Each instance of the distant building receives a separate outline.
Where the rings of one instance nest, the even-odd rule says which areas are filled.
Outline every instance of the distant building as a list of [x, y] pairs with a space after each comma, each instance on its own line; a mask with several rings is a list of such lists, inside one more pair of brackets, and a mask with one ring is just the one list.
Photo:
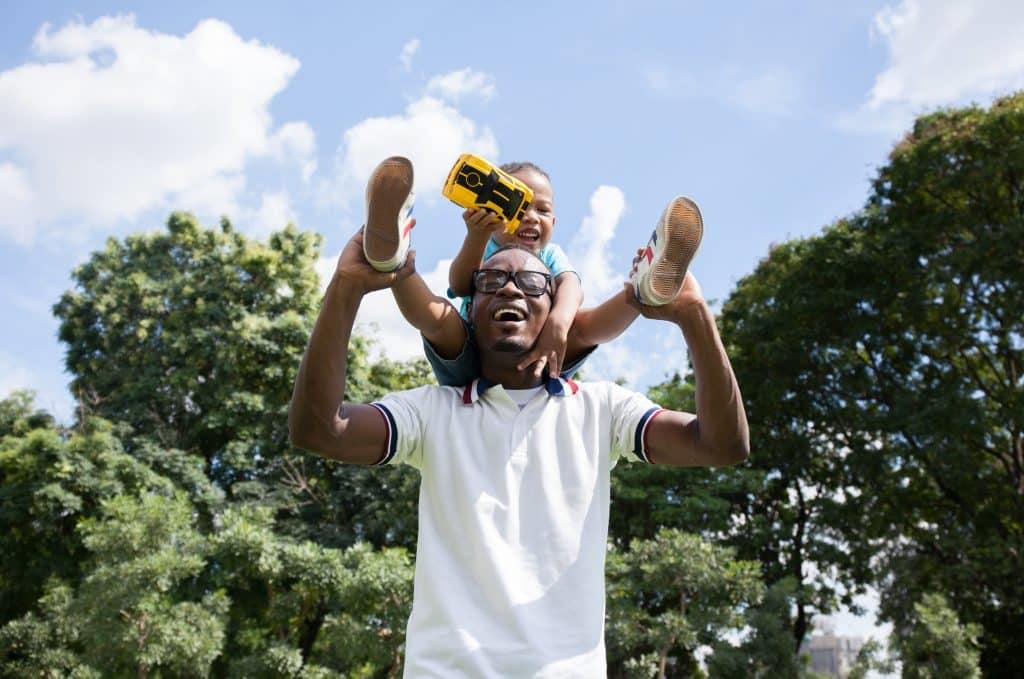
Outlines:
[[830, 676], [834, 679], [845, 679], [856, 660], [858, 654], [863, 644], [863, 640], [859, 637], [844, 637], [828, 633], [823, 635], [812, 637], [804, 642], [801, 646], [801, 653], [807, 654], [810, 659], [810, 669], [818, 673]]

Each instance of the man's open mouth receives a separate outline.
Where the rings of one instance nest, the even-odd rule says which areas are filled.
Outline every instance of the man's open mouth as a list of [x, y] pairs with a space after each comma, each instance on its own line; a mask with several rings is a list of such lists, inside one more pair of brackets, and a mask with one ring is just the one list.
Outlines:
[[518, 322], [526, 320], [526, 314], [521, 309], [513, 307], [500, 307], [502, 308], [495, 309], [491, 316], [493, 320], [501, 322]]

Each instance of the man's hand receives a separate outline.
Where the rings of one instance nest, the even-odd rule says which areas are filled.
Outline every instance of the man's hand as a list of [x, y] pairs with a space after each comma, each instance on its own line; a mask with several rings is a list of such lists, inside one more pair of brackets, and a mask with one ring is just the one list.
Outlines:
[[549, 377], [556, 378], [560, 375], [567, 345], [568, 329], [562, 329], [555, 326], [550, 320], [545, 324], [532, 350], [516, 368], [521, 371], [532, 369], [535, 378], [540, 378], [546, 367]]
[[692, 272], [687, 272], [680, 290], [672, 301], [662, 306], [653, 306], [642, 304], [636, 297], [635, 291], [631, 282], [626, 283], [627, 301], [630, 305], [639, 310], [640, 314], [647, 318], [674, 322], [678, 324], [687, 310], [699, 306], [706, 305], [700, 286]]
[[[632, 282], [625, 283], [627, 302], [641, 313], [646, 318], [679, 322], [681, 313], [695, 305], [705, 305], [706, 302], [699, 284], [692, 272], [688, 271], [681, 287], [674, 300], [663, 306], [654, 306], [644, 305], [636, 299], [636, 294]], [[637, 265], [644, 252], [644, 248], [640, 248], [633, 259], [631, 275], [635, 274]]]
[[415, 271], [415, 251], [410, 249], [405, 264], [400, 268], [391, 272], [379, 272], [370, 265], [366, 259], [363, 248], [363, 231], [361, 227], [344, 247], [339, 257], [334, 275], [335, 279], [341, 280], [350, 289], [363, 294], [377, 290], [391, 287], [411, 274]]

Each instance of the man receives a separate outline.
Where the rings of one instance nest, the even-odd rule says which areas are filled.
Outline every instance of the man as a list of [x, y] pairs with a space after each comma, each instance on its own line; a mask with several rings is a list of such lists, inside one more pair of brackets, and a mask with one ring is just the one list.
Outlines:
[[[496, 252], [475, 275], [470, 317], [480, 355], [481, 377], [464, 387], [428, 386], [391, 395], [372, 405], [344, 403], [347, 350], [356, 313], [365, 293], [392, 285], [413, 272], [413, 256], [399, 270], [382, 274], [365, 261], [362, 230], [343, 249], [297, 377], [289, 421], [293, 444], [333, 459], [358, 464], [408, 463], [421, 471], [420, 520], [413, 607], [408, 626], [405, 673], [406, 677], [604, 677], [604, 559], [608, 529], [610, 471], [618, 459], [682, 466], [720, 466], [744, 461], [749, 451], [747, 424], [739, 389], [709, 309], [692, 274], [687, 274], [675, 299], [662, 306], [637, 305], [644, 316], [676, 323], [688, 344], [696, 378], [697, 415], [661, 409], [645, 397], [608, 382], [578, 383], [544, 377], [516, 368], [533, 347], [552, 307], [553, 291], [545, 265], [531, 252], [513, 247]], [[402, 205], [398, 190], [385, 181], [369, 186], [369, 213], [380, 215], [379, 205]]]

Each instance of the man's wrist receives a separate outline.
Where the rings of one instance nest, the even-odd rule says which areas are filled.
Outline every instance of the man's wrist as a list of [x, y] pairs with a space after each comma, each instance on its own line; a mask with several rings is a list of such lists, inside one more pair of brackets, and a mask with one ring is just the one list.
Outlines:
[[361, 299], [368, 291], [363, 281], [357, 277], [351, 275], [341, 271], [336, 270], [326, 288], [325, 293], [325, 297], [331, 297], [340, 300], [352, 300], [357, 307]]
[[715, 323], [714, 315], [706, 301], [702, 298], [698, 298], [680, 305], [676, 309], [674, 321], [678, 327], [685, 332], [688, 327], [693, 328]]

